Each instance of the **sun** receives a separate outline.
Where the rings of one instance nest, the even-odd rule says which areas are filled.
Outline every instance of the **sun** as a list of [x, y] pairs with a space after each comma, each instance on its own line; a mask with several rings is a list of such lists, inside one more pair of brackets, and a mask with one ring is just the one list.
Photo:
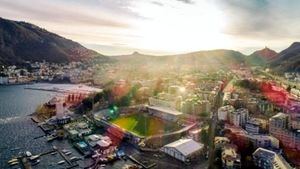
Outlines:
[[142, 49], [159, 51], [169, 53], [185, 52], [206, 49], [204, 50], [219, 48], [225, 48], [230, 46], [230, 43], [228, 39], [222, 32], [225, 25], [226, 21], [221, 12], [215, 8], [212, 4], [202, 1], [204, 2], [192, 5], [179, 3], [161, 7], [156, 5], [145, 4], [141, 3], [137, 8], [139, 13], [147, 18], [137, 23], [136, 30], [139, 37], [135, 45]]

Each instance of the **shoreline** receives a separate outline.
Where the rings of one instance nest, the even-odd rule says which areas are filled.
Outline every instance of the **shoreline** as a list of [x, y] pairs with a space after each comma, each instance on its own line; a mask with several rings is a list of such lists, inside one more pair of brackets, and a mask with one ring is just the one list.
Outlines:
[[40, 83], [38, 82], [25, 82], [23, 83], [10, 83], [4, 84], [0, 84], [0, 86], [10, 86], [23, 85], [31, 85], [36, 83]]

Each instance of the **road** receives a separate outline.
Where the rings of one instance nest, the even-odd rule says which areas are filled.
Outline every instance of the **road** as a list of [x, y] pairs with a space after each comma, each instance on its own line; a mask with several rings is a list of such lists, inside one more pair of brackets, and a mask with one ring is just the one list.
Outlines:
[[209, 164], [209, 169], [214, 169], [216, 168], [214, 164], [215, 156], [214, 150], [215, 148], [214, 142], [215, 134], [215, 130], [217, 123], [217, 113], [218, 109], [222, 106], [223, 93], [224, 92], [220, 90], [217, 95], [213, 108], [213, 113], [212, 118], [210, 122], [209, 131], [209, 158], [208, 156]]

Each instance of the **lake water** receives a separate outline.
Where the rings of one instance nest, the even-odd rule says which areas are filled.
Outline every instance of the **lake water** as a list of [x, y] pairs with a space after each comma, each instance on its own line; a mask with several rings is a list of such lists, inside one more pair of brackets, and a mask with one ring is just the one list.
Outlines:
[[[30, 87], [44, 87], [51, 86], [60, 87], [60, 85], [46, 84], [34, 84], [32, 85], [22, 85], [4, 86], [0, 86], [0, 168], [9, 168], [6, 162], [15, 155], [17, 155], [19, 151], [25, 151], [29, 150], [34, 154], [49, 150], [52, 148], [52, 145], [57, 143], [48, 143], [45, 138], [33, 139], [35, 137], [45, 134], [33, 123], [28, 115], [34, 112], [37, 106], [42, 104], [46, 102], [58, 93], [54, 92], [42, 91], [25, 89], [23, 88]], [[46, 157], [41, 159], [41, 163], [33, 168], [54, 168], [43, 161], [48, 160], [52, 160], [55, 164], [60, 160], [59, 157], [54, 157], [48, 158]], [[65, 143], [59, 143], [58, 147], [65, 146]], [[21, 148], [15, 151], [14, 148]], [[53, 167], [55, 168], [59, 168], [58, 166]]]
[[[28, 115], [33, 113], [38, 105], [45, 103], [59, 93], [53, 92], [36, 90], [24, 89], [27, 88], [39, 88], [48, 89], [54, 87], [64, 89], [71, 87], [76, 87], [75, 85], [49, 84], [34, 84], [32, 85], [26, 85], [0, 86], [0, 169], [19, 168], [17, 167], [8, 167], [7, 161], [14, 157], [21, 151], [29, 151], [33, 154], [37, 154], [45, 151], [52, 150], [52, 146], [54, 145], [60, 149], [67, 149], [71, 151], [73, 156], [82, 157], [68, 142], [67, 140], [61, 140], [63, 141], [56, 140], [52, 142], [47, 142], [45, 137], [33, 139], [44, 134], [40, 128], [39, 129], [35, 123], [34, 124]], [[40, 158], [41, 162], [32, 168], [35, 169], [55, 169], [66, 168], [66, 165], [57, 165], [57, 162], [63, 160], [59, 155], [47, 155]], [[105, 168], [118, 169], [125, 164], [132, 164], [128, 159], [126, 162], [120, 160], [112, 164], [106, 166]], [[85, 159], [78, 162], [79, 166], [76, 168], [83, 168], [92, 163], [91, 159]], [[131, 151], [135, 150], [126, 146]]]

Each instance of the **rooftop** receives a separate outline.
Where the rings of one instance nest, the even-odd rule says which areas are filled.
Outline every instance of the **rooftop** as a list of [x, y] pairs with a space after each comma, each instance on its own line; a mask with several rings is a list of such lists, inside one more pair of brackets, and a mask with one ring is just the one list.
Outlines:
[[233, 159], [238, 158], [238, 155], [236, 151], [236, 146], [231, 144], [226, 144], [228, 145], [224, 146], [222, 154], [223, 159], [224, 158], [229, 158]]
[[183, 113], [173, 109], [163, 107], [155, 106], [148, 106], [148, 108], [155, 110], [156, 110], [169, 114], [173, 115], [178, 116], [182, 115]]
[[287, 117], [288, 117], [288, 115], [280, 112], [281, 113], [278, 113], [270, 118], [274, 119], [276, 118], [277, 119], [283, 119]]
[[197, 151], [198, 151], [204, 147], [204, 145], [195, 141], [191, 139], [182, 139], [178, 140], [169, 144], [168, 144], [163, 147], [170, 147], [174, 148], [181, 153], [186, 156], [187, 156]]
[[218, 112], [223, 111], [229, 112], [233, 112], [235, 110], [233, 106], [229, 105], [225, 105], [227, 106], [220, 107], [218, 110]]
[[273, 151], [262, 148], [258, 148], [253, 154], [253, 156], [255, 156], [261, 158], [268, 158], [271, 162], [272, 160], [273, 166], [277, 166], [274, 168], [285, 169], [292, 169], [292, 168], [285, 160], [282, 156], [277, 154], [278, 153], [273, 152]]

